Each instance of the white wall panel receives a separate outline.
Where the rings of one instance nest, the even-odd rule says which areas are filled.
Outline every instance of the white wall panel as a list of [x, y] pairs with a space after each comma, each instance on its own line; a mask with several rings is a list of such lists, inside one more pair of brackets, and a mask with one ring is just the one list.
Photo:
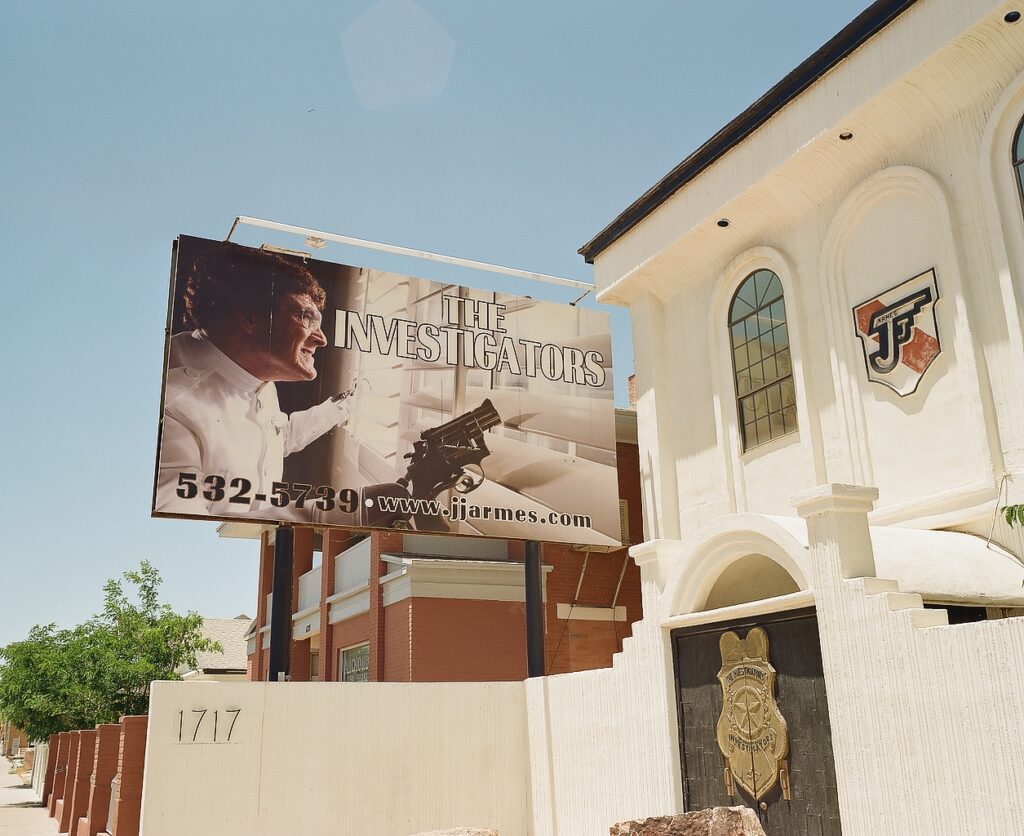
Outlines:
[[[529, 800], [525, 706], [522, 683], [157, 683], [153, 687], [147, 752], [142, 831], [145, 836], [235, 836], [344, 833], [400, 836], [460, 825], [495, 828], [504, 836], [527, 836]], [[229, 741], [226, 729], [233, 709], [241, 709]], [[198, 709], [207, 711], [193, 743]], [[217, 711], [217, 743], [213, 738], [213, 711]], [[179, 722], [183, 717], [183, 740], [179, 741]]]

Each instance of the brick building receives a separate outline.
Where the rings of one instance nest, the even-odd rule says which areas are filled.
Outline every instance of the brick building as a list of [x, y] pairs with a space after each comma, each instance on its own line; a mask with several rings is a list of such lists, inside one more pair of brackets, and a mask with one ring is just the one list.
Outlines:
[[8, 722], [4, 722], [0, 724], [0, 756], [9, 758], [17, 756], [20, 748], [27, 747], [32, 744], [27, 734], [16, 726]]
[[[290, 674], [293, 681], [461, 681], [516, 680], [526, 677], [524, 545], [522, 541], [428, 535], [405, 531], [364, 532], [295, 528]], [[546, 673], [558, 673], [607, 667], [641, 614], [638, 569], [624, 549], [596, 552], [565, 544], [542, 544]], [[222, 536], [260, 536], [260, 573], [257, 614], [248, 634], [248, 675], [253, 681], [267, 678], [274, 556], [274, 528], [227, 522], [219, 530]], [[616, 410], [618, 478], [623, 541], [627, 543], [643, 541], [635, 412]]]

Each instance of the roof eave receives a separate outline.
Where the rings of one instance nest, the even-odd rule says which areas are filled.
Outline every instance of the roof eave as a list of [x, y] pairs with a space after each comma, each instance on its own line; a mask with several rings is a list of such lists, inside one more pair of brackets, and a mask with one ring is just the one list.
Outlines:
[[877, 0], [745, 110], [728, 123], [636, 200], [591, 240], [577, 250], [588, 263], [594, 263], [594, 259], [667, 201], [680, 189], [720, 159], [818, 80], [914, 4], [918, 0]]

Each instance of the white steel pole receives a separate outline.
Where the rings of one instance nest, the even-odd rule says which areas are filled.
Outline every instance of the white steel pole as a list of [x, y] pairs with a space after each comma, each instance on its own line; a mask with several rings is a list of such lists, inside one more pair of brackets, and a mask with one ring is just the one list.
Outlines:
[[237, 216], [225, 241], [229, 240], [239, 224], [257, 227], [368, 249], [496, 273], [540, 282], [557, 284], [592, 291], [595, 286], [591, 283], [539, 273], [399, 246], [370, 241], [343, 235], [245, 216]]

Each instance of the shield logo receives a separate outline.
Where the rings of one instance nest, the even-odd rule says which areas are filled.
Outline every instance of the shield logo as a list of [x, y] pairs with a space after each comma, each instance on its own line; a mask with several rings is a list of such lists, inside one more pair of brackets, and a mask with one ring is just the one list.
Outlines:
[[733, 631], [725, 632], [720, 639], [722, 666], [718, 676], [723, 692], [723, 706], [716, 730], [717, 741], [734, 781], [758, 801], [779, 782], [781, 764], [788, 753], [788, 728], [775, 700], [774, 691], [776, 672], [768, 660], [768, 636], [763, 628], [755, 626], [743, 640]]
[[934, 305], [939, 297], [934, 268], [924, 272], [853, 307], [855, 330], [861, 343], [869, 380], [885, 385], [902, 397], [915, 393], [924, 373], [941, 351]]

